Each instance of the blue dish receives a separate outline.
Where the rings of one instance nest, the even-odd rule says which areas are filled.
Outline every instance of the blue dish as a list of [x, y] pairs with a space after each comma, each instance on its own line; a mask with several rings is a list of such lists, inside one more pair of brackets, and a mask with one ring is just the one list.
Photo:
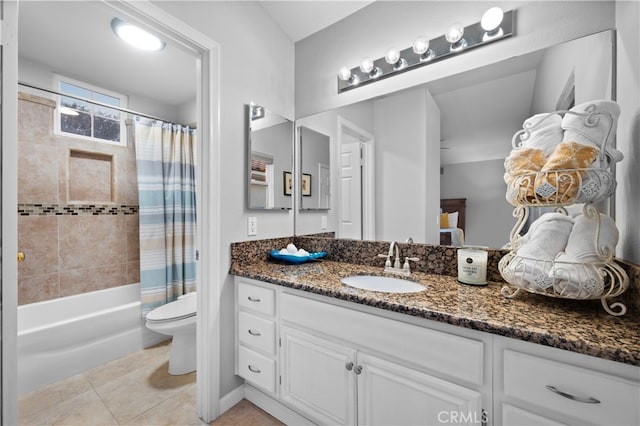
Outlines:
[[320, 252], [311, 253], [307, 256], [299, 256], [288, 254], [280, 254], [278, 250], [271, 250], [270, 255], [274, 258], [288, 263], [295, 264], [300, 264], [308, 261], [322, 258], [326, 256], [327, 252], [324, 251]]

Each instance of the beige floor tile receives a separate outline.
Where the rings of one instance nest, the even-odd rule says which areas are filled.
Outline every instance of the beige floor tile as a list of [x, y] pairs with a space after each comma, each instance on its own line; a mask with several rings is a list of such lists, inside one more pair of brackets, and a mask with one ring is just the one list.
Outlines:
[[217, 419], [211, 423], [211, 425], [220, 426], [271, 426], [284, 425], [282, 423], [247, 400], [243, 399]]
[[112, 413], [119, 423], [126, 423], [137, 417], [176, 394], [195, 383], [196, 378], [195, 373], [178, 376], [172, 376], [168, 374], [168, 360], [154, 369], [146, 367], [139, 369], [96, 388], [96, 391], [102, 400]]
[[18, 403], [19, 405], [19, 414], [20, 418], [29, 416], [39, 411], [50, 407], [61, 402], [93, 389], [91, 385], [88, 381], [82, 374], [78, 374], [67, 379], [56, 382], [37, 390], [19, 397]]
[[20, 420], [19, 424], [27, 426], [36, 425], [68, 425], [66, 426], [80, 425], [84, 426], [91, 425], [116, 425], [118, 424], [108, 409], [102, 402], [93, 389], [88, 391], [48, 408], [44, 409], [25, 417]]
[[196, 385], [194, 384], [165, 401], [157, 405], [131, 421], [125, 424], [129, 426], [134, 425], [163, 425], [167, 426], [190, 425], [198, 425], [203, 424], [197, 416]]
[[134, 353], [130, 354], [101, 366], [95, 368], [84, 373], [88, 381], [95, 387], [101, 386], [109, 382], [123, 377], [140, 368], [156, 368], [166, 362], [169, 356], [170, 340], [168, 340], [159, 344]]

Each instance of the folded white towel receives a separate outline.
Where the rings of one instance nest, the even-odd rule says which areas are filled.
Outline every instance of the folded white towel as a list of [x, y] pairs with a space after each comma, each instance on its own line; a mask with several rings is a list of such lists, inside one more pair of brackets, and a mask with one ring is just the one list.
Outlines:
[[511, 263], [507, 272], [511, 277], [510, 283], [539, 292], [553, 286], [553, 280], [550, 275], [553, 260], [566, 246], [574, 222], [573, 218], [560, 213], [550, 212], [542, 215], [532, 224], [528, 232], [522, 239], [522, 243], [517, 252], [518, 259]]
[[600, 213], [600, 228], [598, 232], [598, 221], [596, 217], [581, 215], [577, 216], [564, 253], [560, 253], [557, 257], [553, 268], [549, 273], [554, 282], [554, 290], [558, 293], [566, 296], [578, 298], [588, 298], [600, 296], [604, 289], [604, 277], [600, 266], [585, 262], [597, 262], [603, 260], [596, 248], [596, 233], [598, 233], [598, 245], [604, 253], [614, 253], [619, 236], [619, 232], [613, 219], [606, 215]]
[[565, 248], [574, 223], [574, 219], [561, 213], [551, 212], [542, 215], [531, 225], [529, 230], [526, 235], [522, 238], [522, 243], [518, 251], [518, 256], [548, 261], [552, 260]]
[[532, 148], [539, 149], [544, 152], [545, 158], [552, 154], [557, 145], [563, 140], [563, 130], [561, 126], [562, 118], [559, 114], [546, 114], [537, 114], [524, 121], [523, 126], [524, 129], [532, 128], [527, 137], [526, 133], [520, 136], [522, 142], [522, 146]]
[[[562, 119], [561, 127], [564, 129], [563, 142], [576, 142], [587, 145], [593, 146], [600, 149], [604, 146], [608, 162], [607, 166], [623, 159], [623, 154], [612, 146], [616, 132], [618, 118], [620, 114], [620, 107], [616, 102], [604, 100], [585, 102], [572, 108], [571, 107], [570, 111], [581, 113], [595, 113], [592, 117], [581, 116], [568, 113]], [[597, 163], [593, 166], [598, 167]]]
[[[564, 252], [564, 258], [573, 262], [590, 262], [602, 260], [596, 249], [595, 243], [596, 233], [598, 230], [598, 218], [586, 216], [582, 214], [575, 217], [573, 227]], [[613, 254], [619, 238], [619, 232], [613, 219], [607, 215], [599, 213], [599, 223], [598, 244], [602, 251]]]

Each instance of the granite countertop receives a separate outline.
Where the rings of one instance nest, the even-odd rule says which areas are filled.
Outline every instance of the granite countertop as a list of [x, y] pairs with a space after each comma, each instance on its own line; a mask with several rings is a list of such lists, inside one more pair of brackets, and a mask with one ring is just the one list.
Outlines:
[[487, 286], [476, 286], [460, 284], [455, 277], [414, 272], [409, 279], [427, 286], [428, 291], [411, 294], [397, 294], [376, 292], [356, 289], [342, 284], [340, 278], [355, 275], [382, 275], [382, 268], [362, 265], [323, 260], [296, 265], [291, 265], [271, 259], [248, 262], [231, 262], [231, 274], [391, 311], [567, 350], [633, 365], [640, 366], [640, 319], [636, 312], [629, 312], [621, 317], [614, 317], [605, 312], [599, 300], [579, 301], [560, 299], [522, 292], [512, 299], [505, 298], [500, 292], [505, 283], [490, 282]]

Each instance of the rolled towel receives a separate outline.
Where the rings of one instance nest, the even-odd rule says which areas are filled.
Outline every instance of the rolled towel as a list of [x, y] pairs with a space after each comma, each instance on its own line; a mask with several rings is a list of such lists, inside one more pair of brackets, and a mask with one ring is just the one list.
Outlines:
[[611, 164], [622, 160], [624, 156], [621, 152], [613, 147], [613, 142], [615, 139], [618, 118], [620, 114], [620, 107], [616, 102], [604, 100], [585, 102], [572, 108], [568, 111], [582, 113], [594, 113], [592, 117], [581, 116], [568, 113], [563, 117], [561, 126], [564, 131], [562, 142], [575, 142], [595, 147], [601, 150], [604, 145], [607, 159], [609, 164], [601, 166], [606, 167]]
[[504, 162], [505, 172], [504, 179], [508, 186], [507, 199], [510, 203], [516, 205], [523, 201], [530, 201], [535, 198], [534, 187], [535, 172], [539, 171], [544, 165], [546, 160], [544, 153], [541, 149], [526, 147], [520, 147], [512, 150]]
[[554, 278], [554, 290], [560, 294], [577, 298], [588, 298], [600, 296], [604, 289], [604, 279], [601, 266], [587, 263], [591, 262], [598, 262], [603, 260], [596, 247], [596, 233], [598, 233], [598, 244], [601, 250], [605, 255], [614, 253], [619, 237], [619, 232], [615, 223], [611, 217], [599, 213], [599, 232], [598, 228], [598, 218], [582, 215], [577, 216], [564, 252], [557, 256], [556, 262], [550, 272], [550, 277]]
[[575, 169], [586, 169], [596, 160], [599, 154], [598, 148], [591, 146], [575, 142], [562, 142], [556, 148], [549, 158], [546, 161], [535, 181], [535, 190], [536, 194], [554, 204], [565, 204], [574, 201], [582, 185], [582, 179], [586, 172], [584, 171], [578, 171]]
[[559, 114], [546, 114], [537, 114], [524, 121], [523, 126], [524, 129], [531, 129], [526, 133], [521, 135], [522, 146], [528, 148], [539, 149], [543, 151], [545, 157], [550, 156], [563, 138], [563, 130], [561, 126], [562, 118]]
[[558, 213], [552, 212], [544, 214], [533, 223], [527, 233], [522, 239], [522, 243], [517, 252], [518, 262], [514, 266], [514, 270], [510, 271], [516, 278], [522, 287], [538, 290], [543, 290], [552, 286], [553, 282], [549, 275], [553, 260], [559, 253], [565, 249], [574, 221], [571, 217]]

